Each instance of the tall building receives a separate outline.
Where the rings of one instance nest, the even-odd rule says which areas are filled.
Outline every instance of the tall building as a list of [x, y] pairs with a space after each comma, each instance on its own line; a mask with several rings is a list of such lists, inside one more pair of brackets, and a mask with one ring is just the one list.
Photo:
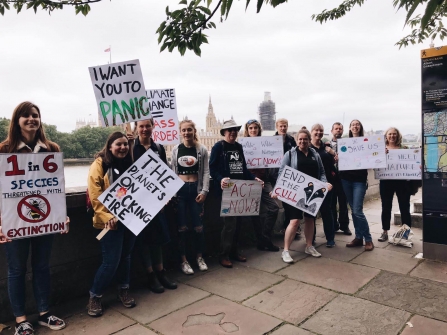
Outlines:
[[260, 104], [258, 109], [259, 119], [263, 130], [275, 130], [276, 117], [275, 104], [271, 99], [271, 93], [269, 92], [265, 92], [264, 95], [264, 101]]
[[96, 127], [97, 125], [96, 121], [92, 120], [91, 119], [87, 121], [84, 119], [77, 119], [76, 121], [75, 130], [77, 130], [84, 127], [88, 126], [92, 127]]

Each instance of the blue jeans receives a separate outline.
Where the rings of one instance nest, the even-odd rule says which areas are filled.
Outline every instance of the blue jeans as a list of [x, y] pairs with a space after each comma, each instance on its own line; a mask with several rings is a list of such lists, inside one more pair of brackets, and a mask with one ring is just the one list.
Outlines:
[[366, 182], [354, 182], [342, 179], [341, 181], [343, 186], [344, 191], [351, 209], [356, 238], [361, 239], [366, 241], [364, 242], [371, 242], [372, 238], [369, 230], [369, 226], [365, 216], [363, 212], [363, 203], [366, 192]]
[[13, 241], [5, 244], [8, 264], [8, 292], [14, 316], [19, 317], [25, 315], [25, 277], [27, 269], [27, 263], [30, 246], [31, 248], [31, 257], [33, 290], [38, 312], [45, 312], [49, 310], [50, 284], [50, 274], [49, 263], [54, 235], [45, 235], [36, 237], [22, 239]]
[[119, 288], [129, 288], [130, 276], [131, 255], [136, 238], [134, 234], [129, 230], [119, 221], [117, 230], [109, 230], [101, 240], [100, 240], [102, 252], [102, 263], [96, 273], [92, 287], [90, 291], [90, 296], [92, 297], [96, 296], [101, 297], [103, 293], [110, 283], [116, 272]]
[[177, 194], [178, 204], [178, 210], [177, 214], [179, 238], [179, 252], [181, 256], [184, 256], [186, 252], [186, 237], [188, 218], [187, 213], [189, 209], [189, 215], [194, 231], [194, 240], [195, 250], [197, 254], [201, 254], [203, 250], [204, 240], [203, 224], [200, 216], [204, 205], [196, 202], [198, 182], [185, 182]]

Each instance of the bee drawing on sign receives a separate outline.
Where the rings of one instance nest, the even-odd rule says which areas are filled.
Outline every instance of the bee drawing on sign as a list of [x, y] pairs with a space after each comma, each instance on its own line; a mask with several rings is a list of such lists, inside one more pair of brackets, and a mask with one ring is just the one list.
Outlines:
[[327, 188], [323, 188], [317, 189], [314, 193], [314, 185], [312, 182], [308, 182], [308, 187], [304, 188], [305, 196], [306, 199], [302, 198], [298, 200], [297, 204], [297, 208], [309, 211], [313, 214], [315, 214], [317, 209], [317, 205], [316, 203], [318, 199], [323, 199], [325, 195], [326, 189]]
[[44, 208], [46, 207], [45, 203], [37, 199], [30, 199], [29, 203], [30, 207], [29, 211], [27, 212], [27, 216], [28, 216], [34, 220], [38, 220], [41, 218], [41, 214], [39, 213], [45, 213]]

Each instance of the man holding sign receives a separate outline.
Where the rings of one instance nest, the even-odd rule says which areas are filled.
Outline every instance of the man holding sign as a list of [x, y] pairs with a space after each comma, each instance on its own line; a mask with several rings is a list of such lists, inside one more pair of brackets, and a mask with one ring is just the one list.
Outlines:
[[[282, 200], [284, 208], [290, 218], [290, 222], [286, 230], [284, 240], [284, 250], [282, 254], [283, 261], [292, 264], [293, 260], [289, 252], [289, 248], [295, 237], [299, 224], [299, 220], [303, 218], [304, 211], [305, 228], [304, 230], [306, 241], [305, 253], [309, 254], [314, 257], [321, 257], [321, 254], [312, 245], [314, 231], [315, 219], [318, 210], [317, 206], [309, 205], [314, 199], [320, 198], [323, 200], [327, 192], [332, 189], [332, 185], [327, 182], [323, 165], [320, 157], [316, 151], [309, 147], [311, 136], [308, 130], [302, 128], [297, 135], [297, 139], [298, 145], [285, 154], [279, 173], [279, 177], [271, 196]], [[307, 182], [304, 189], [305, 198], [301, 199], [294, 197], [304, 180], [306, 175], [325, 183], [321, 185], [311, 182]], [[290, 171], [286, 177], [284, 171], [288, 167], [297, 170], [305, 175], [300, 177], [299, 175]], [[293, 206], [289, 203], [292, 201], [297, 204]]]

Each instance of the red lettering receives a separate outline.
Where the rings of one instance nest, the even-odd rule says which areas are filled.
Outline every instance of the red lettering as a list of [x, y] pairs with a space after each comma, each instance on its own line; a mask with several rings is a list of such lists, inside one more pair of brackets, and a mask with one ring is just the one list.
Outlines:
[[174, 127], [175, 125], [175, 123], [173, 119], [169, 119], [168, 122], [169, 127]]
[[237, 184], [234, 184], [233, 188], [231, 192], [230, 197], [234, 196], [233, 195], [233, 193], [236, 193], [236, 196], [240, 196], [239, 195], [237, 187]]

